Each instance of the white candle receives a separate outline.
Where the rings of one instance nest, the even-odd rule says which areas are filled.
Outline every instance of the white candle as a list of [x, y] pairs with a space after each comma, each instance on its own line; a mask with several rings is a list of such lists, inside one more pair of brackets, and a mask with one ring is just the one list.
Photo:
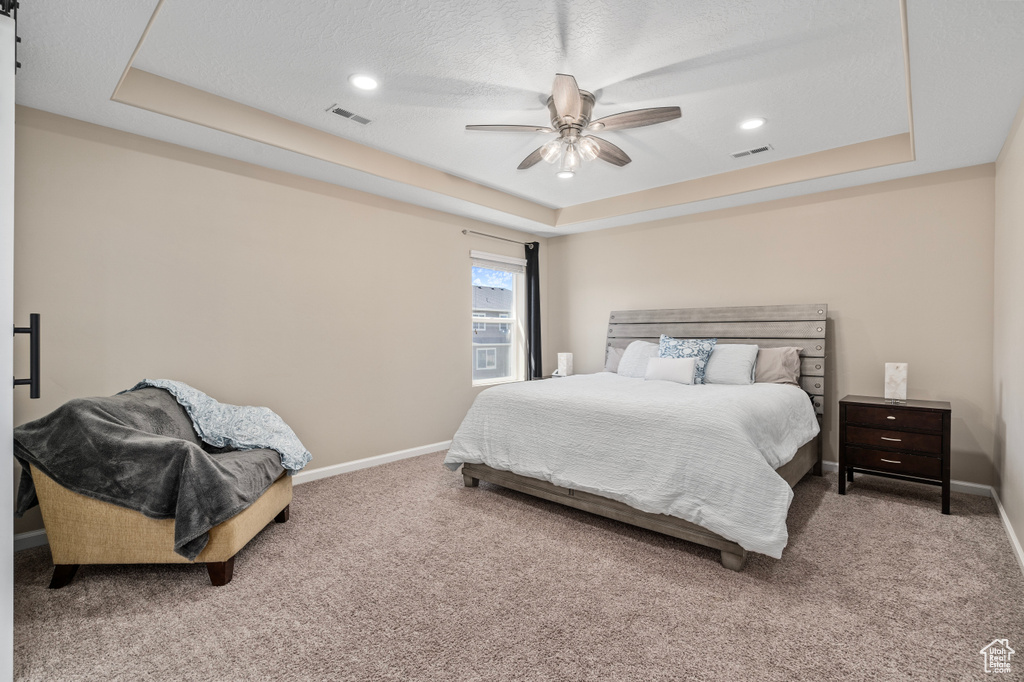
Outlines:
[[570, 376], [573, 371], [573, 366], [572, 353], [558, 353], [558, 374], [561, 376]]
[[884, 396], [886, 400], [905, 402], [907, 394], [907, 387], [908, 363], [885, 363], [885, 392]]

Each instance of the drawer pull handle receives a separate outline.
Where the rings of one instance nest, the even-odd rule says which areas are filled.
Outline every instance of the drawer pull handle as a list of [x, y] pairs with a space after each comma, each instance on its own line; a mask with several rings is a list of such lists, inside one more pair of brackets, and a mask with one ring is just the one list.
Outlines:
[[888, 418], [886, 419], [890, 420], [894, 420], [897, 418], [894, 416], [890, 416], [892, 415], [886, 417]]
[[815, 369], [821, 369], [821, 365], [820, 364], [816, 364], [815, 367]]
[[901, 464], [901, 461], [895, 460], [891, 460], [882, 458], [881, 461], [884, 462], [897, 464]]
[[901, 439], [898, 438], [880, 437], [882, 440], [894, 442], [901, 442]]

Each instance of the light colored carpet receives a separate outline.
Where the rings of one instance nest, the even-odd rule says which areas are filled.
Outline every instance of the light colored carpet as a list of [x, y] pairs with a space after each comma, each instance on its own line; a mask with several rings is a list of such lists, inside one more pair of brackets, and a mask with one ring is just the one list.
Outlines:
[[1024, 581], [991, 499], [953, 493], [951, 517], [939, 514], [938, 490], [861, 476], [844, 498], [836, 495], [835, 474], [800, 482], [790, 514], [790, 543], [780, 562], [754, 554], [742, 574], [722, 569], [717, 552], [484, 484], [463, 489], [461, 475], [441, 469], [442, 452], [298, 486], [288, 524], [272, 524], [238, 555], [232, 584], [213, 589], [202, 566], [84, 566], [68, 588], [49, 591], [50, 557], [46, 547], [19, 552], [15, 560], [15, 662], [17, 678], [44, 680], [698, 680], [982, 679], [980, 648], [995, 638], [1007, 638], [1020, 654], [1008, 679], [1018, 679], [1024, 670]]

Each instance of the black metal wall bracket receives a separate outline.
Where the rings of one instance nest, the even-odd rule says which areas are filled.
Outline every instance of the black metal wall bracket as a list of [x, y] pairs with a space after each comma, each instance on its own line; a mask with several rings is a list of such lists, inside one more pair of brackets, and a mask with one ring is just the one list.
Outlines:
[[20, 3], [16, 0], [0, 0], [0, 15], [8, 16], [14, 19], [15, 25], [15, 74], [22, 65], [17, 59], [18, 44], [21, 44], [21, 38], [17, 34], [17, 16]]
[[30, 334], [30, 376], [26, 379], [20, 379], [14, 378], [13, 383], [14, 387], [27, 384], [30, 388], [30, 398], [37, 400], [40, 396], [40, 315], [33, 312], [30, 316], [30, 323], [28, 327], [19, 327], [15, 326], [13, 330], [14, 334]]

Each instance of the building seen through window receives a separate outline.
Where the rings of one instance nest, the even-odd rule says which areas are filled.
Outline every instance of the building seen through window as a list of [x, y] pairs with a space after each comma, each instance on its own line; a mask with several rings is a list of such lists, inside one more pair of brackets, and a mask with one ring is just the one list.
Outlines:
[[[516, 370], [515, 336], [514, 323], [516, 315], [516, 273], [477, 267], [472, 267], [473, 307], [472, 311], [473, 355], [473, 382], [513, 378]], [[504, 323], [497, 320], [509, 320]]]

